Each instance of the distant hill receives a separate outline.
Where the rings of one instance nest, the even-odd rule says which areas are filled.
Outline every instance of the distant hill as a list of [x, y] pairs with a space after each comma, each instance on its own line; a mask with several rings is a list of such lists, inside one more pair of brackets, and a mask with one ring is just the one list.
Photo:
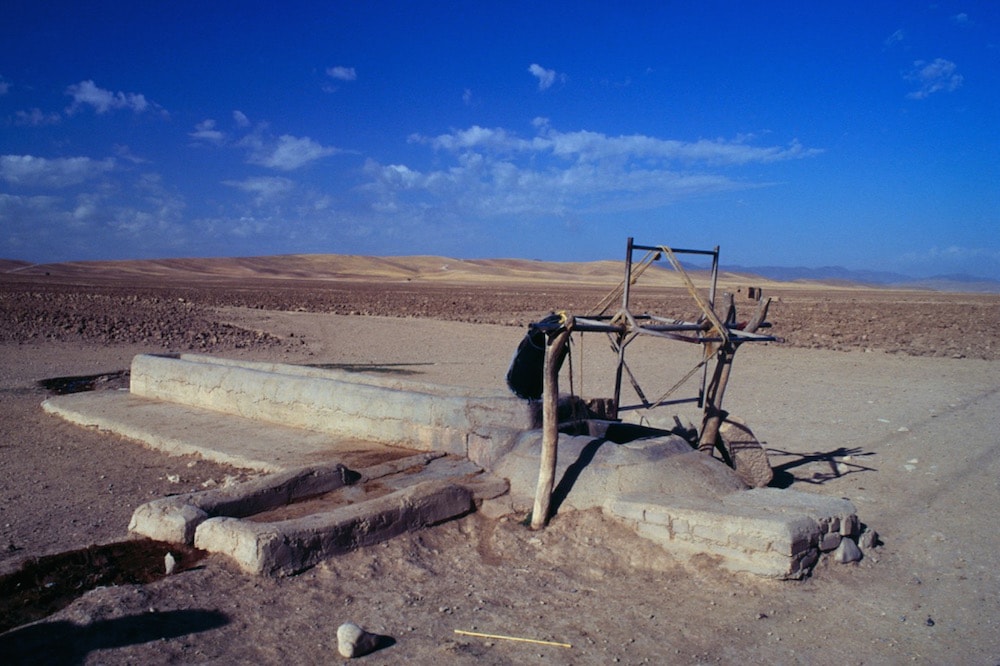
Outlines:
[[915, 278], [894, 272], [862, 270], [852, 270], [837, 266], [831, 266], [815, 268], [763, 266], [757, 267], [727, 266], [726, 269], [738, 273], [758, 275], [781, 282], [812, 281], [830, 284], [859, 285], [903, 289], [922, 289], [940, 291], [1000, 293], [1000, 280], [995, 280], [960, 274], [943, 275], [926, 278]]
[[33, 264], [23, 261], [16, 260], [0, 259], [0, 273], [17, 272], [15, 271], [23, 270]]
[[[623, 279], [622, 261], [562, 262], [516, 259], [482, 259], [466, 260], [435, 256], [378, 257], [374, 256], [303, 254], [236, 258], [177, 258], [146, 260], [68, 262], [47, 264], [33, 264], [24, 261], [0, 259], [0, 274], [45, 275], [65, 279], [94, 280], [148, 279], [181, 280], [303, 279], [348, 281], [352, 280], [438, 283], [573, 284], [584, 286], [613, 286]], [[918, 280], [890, 272], [849, 270], [841, 267], [807, 268], [722, 266], [719, 273], [720, 287], [726, 289], [747, 286], [794, 288], [840, 287], [845, 288], [873, 287], [965, 292], [1000, 293], [1000, 282], [961, 275], [950, 275]], [[664, 262], [660, 262], [643, 276], [643, 285], [682, 286], [681, 278]], [[711, 276], [705, 266], [684, 265], [695, 282], [704, 285]]]
[[[7, 262], [0, 265], [0, 272], [50, 276], [55, 278], [81, 280], [159, 279], [168, 280], [242, 280], [246, 279], [368, 281], [443, 283], [472, 283], [486, 285], [494, 283], [548, 284], [610, 287], [623, 280], [623, 265], [620, 261], [568, 262], [546, 262], [537, 260], [505, 259], [465, 260], [434, 256], [383, 257], [348, 255], [279, 255], [262, 257], [224, 258], [181, 258], [146, 260], [68, 262], [48, 264], [28, 264], [24, 262]], [[681, 278], [673, 270], [651, 270], [643, 278], [644, 285], [682, 286]], [[707, 271], [691, 270], [694, 281], [704, 284], [710, 277]]]

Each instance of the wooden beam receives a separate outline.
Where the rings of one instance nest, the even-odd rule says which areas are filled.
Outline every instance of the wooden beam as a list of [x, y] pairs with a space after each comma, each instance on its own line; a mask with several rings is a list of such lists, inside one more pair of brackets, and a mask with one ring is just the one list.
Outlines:
[[547, 340], [544, 363], [543, 388], [543, 413], [542, 444], [539, 474], [531, 522], [531, 529], [536, 530], [543, 528], [548, 522], [557, 458], [558, 432], [558, 401], [559, 389], [558, 384], [559, 360], [566, 350], [566, 346], [571, 332], [571, 325]]

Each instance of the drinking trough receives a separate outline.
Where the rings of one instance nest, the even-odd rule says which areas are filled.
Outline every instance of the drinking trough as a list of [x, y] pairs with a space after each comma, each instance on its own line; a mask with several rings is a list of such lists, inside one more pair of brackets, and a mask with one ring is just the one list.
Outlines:
[[[271, 575], [293, 574], [333, 555], [482, 509], [492, 516], [528, 511], [535, 493], [541, 447], [541, 415], [538, 403], [498, 391], [473, 390], [318, 367], [234, 360], [202, 355], [139, 355], [132, 361], [130, 390], [80, 393], [49, 398], [43, 408], [77, 424], [109, 430], [173, 454], [190, 454], [264, 473], [250, 482], [155, 500], [137, 508], [128, 528], [136, 534], [188, 544], [229, 556], [249, 572]], [[679, 557], [708, 556], [724, 568], [778, 578], [797, 578], [806, 574], [824, 551], [850, 561], [861, 528], [854, 506], [847, 500], [775, 488], [749, 489], [728, 466], [699, 451], [677, 433], [596, 419], [562, 422], [553, 503], [556, 511], [598, 508]]]

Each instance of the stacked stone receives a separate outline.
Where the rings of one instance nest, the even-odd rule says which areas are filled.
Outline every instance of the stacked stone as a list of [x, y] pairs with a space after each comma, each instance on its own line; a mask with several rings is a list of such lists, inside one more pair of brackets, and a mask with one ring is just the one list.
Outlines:
[[608, 513], [628, 523], [642, 536], [683, 557], [707, 556], [716, 560], [723, 568], [771, 577], [796, 579], [806, 576], [823, 554], [830, 553], [835, 561], [845, 563], [857, 561], [862, 557], [856, 541], [861, 530], [854, 506], [846, 500], [772, 489], [759, 489], [737, 493], [709, 502], [695, 498], [671, 498], [670, 503], [652, 503], [649, 498], [624, 496], [608, 502]]
[[842, 518], [836, 516], [820, 521], [821, 535], [818, 542], [818, 550], [822, 553], [832, 553], [833, 560], [839, 563], [851, 563], [861, 559], [862, 554], [857, 544], [857, 539], [860, 534], [860, 524], [856, 516], [850, 515]]

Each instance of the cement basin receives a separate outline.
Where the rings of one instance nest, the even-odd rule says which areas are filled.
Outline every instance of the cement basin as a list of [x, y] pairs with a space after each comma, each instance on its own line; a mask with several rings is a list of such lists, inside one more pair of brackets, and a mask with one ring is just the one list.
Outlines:
[[[587, 509], [605, 506], [609, 498], [627, 493], [666, 497], [694, 497], [710, 500], [749, 489], [731, 469], [720, 461], [696, 450], [682, 437], [663, 430], [610, 422], [591, 421], [577, 426], [576, 430], [585, 429], [588, 435], [560, 434], [557, 455], [556, 484], [553, 494], [553, 509]], [[541, 430], [526, 432], [491, 471], [510, 481], [510, 501], [517, 510], [528, 510], [532, 505], [538, 478], [541, 443]]]

